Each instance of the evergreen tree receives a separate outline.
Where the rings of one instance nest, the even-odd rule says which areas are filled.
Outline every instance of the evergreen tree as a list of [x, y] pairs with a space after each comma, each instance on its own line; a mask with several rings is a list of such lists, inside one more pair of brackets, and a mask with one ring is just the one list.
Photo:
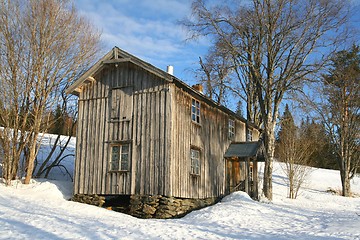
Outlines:
[[280, 125], [280, 130], [278, 136], [276, 147], [276, 155], [278, 159], [284, 163], [282, 166], [285, 173], [287, 177], [285, 181], [288, 186], [288, 197], [294, 199], [296, 198], [299, 190], [306, 178], [310, 168], [307, 166], [311, 155], [312, 155], [314, 147], [306, 132], [303, 128], [298, 128], [295, 124], [294, 120], [290, 111], [288, 105], [286, 105], [285, 110], [281, 118]]

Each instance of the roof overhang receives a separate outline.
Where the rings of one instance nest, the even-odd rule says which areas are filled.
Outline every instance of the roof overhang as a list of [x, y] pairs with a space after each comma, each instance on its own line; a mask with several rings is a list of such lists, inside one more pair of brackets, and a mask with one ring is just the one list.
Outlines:
[[264, 145], [262, 141], [258, 141], [254, 142], [237, 142], [231, 143], [226, 152], [225, 153], [224, 158], [236, 158], [241, 161], [245, 161], [247, 157], [248, 158], [252, 158], [255, 159], [260, 162], [265, 160], [265, 150]]

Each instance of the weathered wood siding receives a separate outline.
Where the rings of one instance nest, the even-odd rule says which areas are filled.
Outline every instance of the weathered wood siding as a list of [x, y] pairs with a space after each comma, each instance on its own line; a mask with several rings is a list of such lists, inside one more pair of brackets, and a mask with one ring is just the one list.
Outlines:
[[[226, 164], [223, 155], [232, 141], [246, 141], [246, 124], [238, 119], [230, 116], [208, 101], [176, 82], [170, 82], [130, 62], [106, 64], [94, 77], [96, 81], [85, 84], [80, 91], [75, 172], [74, 177], [74, 193], [95, 194], [120, 194], [161, 195], [188, 198], [202, 198], [215, 197], [225, 194], [226, 188]], [[130, 166], [129, 171], [110, 171], [111, 145], [123, 143], [130, 143]], [[190, 151], [191, 147], [200, 150], [200, 172], [198, 176], [191, 175], [191, 162]], [[194, 123], [191, 119], [191, 106], [193, 97], [201, 103], [200, 124]], [[229, 119], [235, 120], [235, 137], [231, 140], [228, 136], [228, 127]], [[258, 136], [256, 129], [253, 133], [253, 141]]]
[[[170, 108], [169, 83], [151, 73], [147, 72], [131, 63], [122, 63], [117, 66], [109, 65], [105, 68], [95, 77], [96, 81], [85, 86], [79, 96], [79, 120], [77, 134], [77, 147], [74, 183], [74, 193], [97, 194], [156, 194], [169, 195], [169, 169], [168, 162], [170, 151], [168, 142], [170, 138], [170, 131], [165, 127], [170, 125]], [[131, 149], [131, 157], [130, 171], [109, 171], [109, 166], [111, 151], [111, 144], [121, 143], [129, 141]]]
[[[225, 174], [225, 162], [223, 155], [232, 141], [245, 141], [245, 123], [231, 117], [217, 108], [206, 103], [197, 95], [191, 95], [187, 92], [179, 88], [175, 87], [173, 91], [172, 131], [171, 145], [172, 149], [171, 153], [171, 195], [178, 197], [191, 198], [203, 198], [220, 196], [225, 193], [225, 187], [226, 183]], [[197, 177], [191, 174], [191, 162], [190, 153], [192, 147], [200, 150], [200, 173]], [[200, 101], [200, 124], [194, 123], [191, 118], [191, 106], [193, 98]], [[235, 120], [235, 139], [229, 139], [228, 134], [228, 123], [229, 119]]]

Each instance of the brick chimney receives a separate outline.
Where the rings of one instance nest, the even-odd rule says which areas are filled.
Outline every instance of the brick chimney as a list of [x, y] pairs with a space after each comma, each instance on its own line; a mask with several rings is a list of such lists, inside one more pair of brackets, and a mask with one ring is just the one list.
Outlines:
[[194, 87], [194, 89], [202, 94], [203, 94], [203, 88], [202, 84], [196, 84], [192, 86], [193, 89]]

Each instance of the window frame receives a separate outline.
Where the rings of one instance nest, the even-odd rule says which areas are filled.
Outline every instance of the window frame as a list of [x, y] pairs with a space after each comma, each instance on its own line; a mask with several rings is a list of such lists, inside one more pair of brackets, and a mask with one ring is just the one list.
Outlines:
[[[112, 143], [110, 146], [110, 157], [109, 168], [109, 172], [126, 172], [130, 171], [131, 153], [131, 143], [129, 142], [121, 142], [119, 143]], [[114, 161], [114, 154], [114, 148], [119, 148], [116, 161]], [[127, 145], [127, 151], [124, 152], [124, 147], [126, 147]], [[127, 155], [127, 160], [123, 159], [125, 155], [126, 157]], [[114, 167], [115, 166], [117, 166], [116, 170]], [[114, 162], [116, 162], [116, 164], [114, 165]], [[126, 165], [125, 166], [125, 167], [122, 166]]]
[[201, 124], [200, 121], [201, 109], [201, 105], [200, 101], [196, 100], [197, 99], [192, 98], [191, 109], [191, 118], [192, 122], [196, 123], [197, 124]]
[[[200, 176], [201, 168], [201, 153], [200, 149], [195, 148], [191, 148], [190, 151], [190, 174], [194, 176]], [[197, 153], [197, 156], [193, 155], [193, 153]]]
[[235, 138], [236, 129], [235, 126], [235, 120], [233, 119], [229, 119], [228, 122], [228, 138], [232, 140]]
[[249, 168], [249, 180], [252, 181], [253, 181], [254, 168], [253, 163], [250, 163]]

